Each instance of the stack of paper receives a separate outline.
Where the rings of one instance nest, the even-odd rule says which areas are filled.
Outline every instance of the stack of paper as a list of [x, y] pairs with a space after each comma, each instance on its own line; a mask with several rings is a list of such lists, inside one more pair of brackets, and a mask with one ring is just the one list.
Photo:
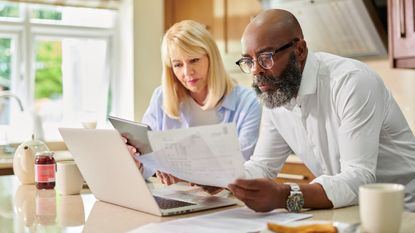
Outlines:
[[225, 187], [236, 179], [244, 177], [244, 170], [243, 166], [244, 160], [240, 149], [235, 126], [232, 122], [227, 124], [222, 124], [164, 131], [153, 131], [149, 132], [149, 139], [154, 152], [137, 157], [147, 169], [157, 170], [171, 174], [181, 179], [198, 184], [221, 187]]

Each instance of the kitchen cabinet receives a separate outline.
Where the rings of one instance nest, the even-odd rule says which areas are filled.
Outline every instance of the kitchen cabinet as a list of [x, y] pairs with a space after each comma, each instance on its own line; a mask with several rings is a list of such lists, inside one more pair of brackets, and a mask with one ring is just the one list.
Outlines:
[[246, 0], [242, 1], [238, 0], [164, 0], [165, 12], [165, 30], [166, 30], [175, 23], [187, 19], [191, 19], [199, 22], [205, 25], [207, 29], [211, 32], [218, 46], [224, 60], [226, 69], [231, 72], [239, 72], [239, 68], [235, 65], [235, 61], [239, 59], [241, 52], [241, 45], [240, 40], [245, 27], [249, 23], [250, 19], [260, 12], [262, 8], [259, 0]]
[[389, 57], [393, 68], [415, 68], [415, 0], [388, 0], [388, 22], [389, 50]]

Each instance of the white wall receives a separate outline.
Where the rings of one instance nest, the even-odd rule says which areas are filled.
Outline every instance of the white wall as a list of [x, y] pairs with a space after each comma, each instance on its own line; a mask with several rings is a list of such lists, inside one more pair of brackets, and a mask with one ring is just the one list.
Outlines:
[[133, 71], [134, 56], [133, 49], [134, 45], [133, 30], [134, 21], [133, 12], [133, 0], [122, 0], [118, 17], [118, 27], [115, 27], [119, 30], [116, 34], [120, 36], [115, 37], [115, 50], [120, 50], [112, 52], [115, 65], [115, 69], [113, 75], [112, 86], [114, 93], [112, 97], [112, 110], [115, 115], [128, 119], [134, 119], [134, 88], [132, 84], [133, 82]]
[[164, 32], [164, 9], [163, 0], [134, 0], [133, 14], [134, 20], [134, 26], [133, 31], [134, 38], [134, 65], [133, 69], [134, 75], [134, 120], [140, 121], [149, 103], [152, 94], [154, 90], [161, 82], [161, 71], [162, 71], [160, 51], [161, 39]]

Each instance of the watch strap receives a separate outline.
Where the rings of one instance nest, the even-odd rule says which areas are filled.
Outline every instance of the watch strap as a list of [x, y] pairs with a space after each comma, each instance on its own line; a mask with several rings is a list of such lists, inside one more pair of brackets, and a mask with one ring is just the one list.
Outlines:
[[298, 184], [294, 183], [285, 183], [289, 185], [290, 185], [290, 194], [287, 199], [286, 203], [287, 209], [290, 212], [300, 212], [304, 204], [304, 198], [302, 193]]

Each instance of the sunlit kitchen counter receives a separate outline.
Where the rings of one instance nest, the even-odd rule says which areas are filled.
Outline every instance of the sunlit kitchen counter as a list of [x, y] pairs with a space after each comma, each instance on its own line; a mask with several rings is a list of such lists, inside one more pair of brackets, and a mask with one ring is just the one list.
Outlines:
[[[224, 210], [224, 208], [171, 217], [159, 217], [147, 214], [99, 201], [86, 189], [79, 195], [61, 196], [53, 190], [38, 190], [32, 185], [20, 185], [15, 176], [0, 176], [0, 224], [1, 232], [13, 232], [17, 233], [26, 232], [97, 232], [102, 233], [125, 232], [133, 229], [148, 223], [154, 223], [198, 215], [210, 213], [217, 211]], [[339, 221], [349, 223], [353, 223], [360, 222], [358, 210], [358, 206], [344, 208], [331, 210], [318, 210], [306, 212], [313, 215], [312, 220], [318, 220]], [[415, 226], [415, 213], [404, 212], [401, 232], [410, 233], [414, 232]]]

